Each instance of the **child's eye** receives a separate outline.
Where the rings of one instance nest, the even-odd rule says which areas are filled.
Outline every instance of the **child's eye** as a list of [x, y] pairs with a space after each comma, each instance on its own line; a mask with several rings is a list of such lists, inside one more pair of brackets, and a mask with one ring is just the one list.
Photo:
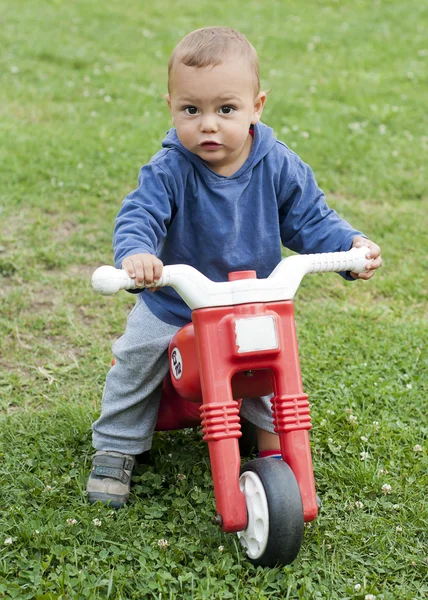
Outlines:
[[229, 105], [225, 105], [220, 108], [218, 112], [221, 114], [226, 115], [228, 115], [234, 112], [235, 108], [234, 107]]
[[199, 111], [198, 111], [197, 107], [193, 106], [188, 106], [184, 108], [184, 112], [189, 115], [194, 115], [198, 114]]

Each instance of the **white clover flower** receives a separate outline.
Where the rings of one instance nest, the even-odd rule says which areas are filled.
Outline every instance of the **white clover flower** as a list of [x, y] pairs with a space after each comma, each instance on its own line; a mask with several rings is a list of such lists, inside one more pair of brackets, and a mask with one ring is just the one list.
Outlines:
[[396, 532], [399, 533], [401, 533], [403, 530], [401, 526], [397, 526], [396, 528]]
[[13, 74], [17, 74], [19, 71], [19, 67], [15, 65], [10, 67], [10, 72]]
[[355, 415], [351, 414], [349, 416], [349, 420], [351, 424], [357, 424], [358, 419], [357, 418]]
[[398, 510], [400, 509], [400, 505], [398, 504], [394, 504], [393, 507], [393, 509]]
[[224, 550], [224, 546], [222, 545], [221, 544], [218, 548], [219, 552], [223, 552]]
[[376, 596], [372, 594], [366, 594], [364, 600], [376, 600]]
[[378, 475], [387, 475], [389, 473], [386, 469], [382, 468], [383, 469], [380, 469], [378, 473], [380, 474]]
[[186, 479], [186, 475], [184, 474], [179, 473], [177, 476], [177, 480], [180, 481], [182, 481]]
[[98, 518], [94, 518], [92, 522], [93, 522], [93, 523], [96, 527], [100, 527], [102, 525], [102, 521], [99, 519]]
[[152, 38], [154, 37], [154, 33], [152, 31], [145, 29], [142, 30], [142, 35], [147, 38]]
[[357, 592], [359, 592], [362, 588], [361, 584], [357, 583], [356, 585], [355, 583], [354, 590]]
[[5, 539], [4, 544], [7, 545], [11, 545], [13, 542], [13, 538], [11, 537], [9, 537]]
[[48, 492], [52, 491], [52, 486], [48, 485], [44, 488], [43, 492], [44, 490], [44, 492]]
[[329, 409], [325, 412], [330, 415], [334, 415], [335, 414], [333, 410]]
[[386, 125], [382, 124], [379, 127], [379, 134], [381, 135], [385, 135], [387, 129]]
[[355, 504], [356, 508], [361, 509], [362, 509], [364, 505], [363, 504], [361, 501], [356, 501]]
[[423, 450], [422, 446], [418, 444], [414, 446], [413, 449], [414, 452], [422, 452]]
[[68, 518], [67, 520], [67, 524], [71, 526], [76, 524], [77, 522], [78, 521], [74, 518]]
[[386, 495], [391, 493], [392, 492], [392, 488], [390, 484], [383, 484], [382, 487], [382, 492]]
[[112, 100], [111, 96], [107, 95], [105, 97], [104, 95], [104, 100], [106, 103], [110, 103]]
[[157, 544], [161, 549], [165, 549], [169, 546], [169, 542], [165, 539], [159, 539], [157, 543]]
[[35, 531], [34, 529], [34, 535], [38, 535], [40, 532], [40, 531], [36, 529]]
[[360, 437], [361, 441], [366, 442], [368, 442], [368, 438], [366, 436], [362, 436]]
[[413, 384], [410, 383], [406, 384], [406, 388], [410, 390], [411, 388], [412, 390], [412, 385]]
[[364, 451], [360, 453], [360, 459], [361, 461], [365, 461], [365, 460], [369, 459], [369, 453], [365, 451]]
[[325, 426], [327, 423], [326, 419], [322, 419], [320, 423], [320, 426]]

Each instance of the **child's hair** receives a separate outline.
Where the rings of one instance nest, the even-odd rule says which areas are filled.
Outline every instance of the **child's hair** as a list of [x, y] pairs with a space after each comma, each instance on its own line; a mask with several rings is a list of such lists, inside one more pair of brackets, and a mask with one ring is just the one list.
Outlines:
[[239, 56], [248, 60], [254, 74], [254, 85], [256, 95], [260, 90], [259, 62], [256, 50], [243, 34], [229, 27], [209, 27], [196, 30], [185, 36], [174, 49], [170, 57], [168, 67], [168, 88], [169, 92], [172, 73], [177, 64], [181, 63], [187, 66], [200, 68], [210, 66], [216, 66], [233, 56]]

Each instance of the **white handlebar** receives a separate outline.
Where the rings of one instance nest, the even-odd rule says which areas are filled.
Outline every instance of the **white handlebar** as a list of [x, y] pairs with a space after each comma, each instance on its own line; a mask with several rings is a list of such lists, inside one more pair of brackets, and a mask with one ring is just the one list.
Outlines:
[[[252, 302], [268, 302], [293, 299], [303, 277], [309, 273], [351, 271], [357, 273], [363, 272], [370, 260], [365, 257], [370, 248], [362, 247], [343, 252], [302, 255], [294, 255], [283, 259], [266, 279], [244, 279], [225, 282], [213, 282], [197, 270], [189, 265], [176, 265], [164, 266], [161, 277], [154, 287], [172, 286], [191, 309], [242, 304]], [[111, 295], [122, 289], [128, 290], [137, 288], [135, 281], [125, 271], [109, 266], [101, 266], [92, 275], [92, 287], [102, 295]]]

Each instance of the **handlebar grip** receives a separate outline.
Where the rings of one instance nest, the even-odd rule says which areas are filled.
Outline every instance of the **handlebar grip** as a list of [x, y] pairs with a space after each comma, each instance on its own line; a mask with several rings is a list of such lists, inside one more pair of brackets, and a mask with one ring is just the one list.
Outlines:
[[103, 295], [112, 295], [123, 289], [128, 290], [137, 288], [136, 282], [127, 274], [125, 270], [117, 269], [112, 266], [101, 266], [95, 270], [92, 276], [92, 286], [95, 291]]
[[366, 271], [366, 265], [370, 263], [372, 259], [367, 259], [366, 256], [370, 249], [364, 245], [363, 247], [355, 248], [345, 252], [329, 253], [323, 253], [310, 255], [311, 263], [309, 273], [326, 272], [335, 272], [348, 271], [356, 273], [361, 273]]

